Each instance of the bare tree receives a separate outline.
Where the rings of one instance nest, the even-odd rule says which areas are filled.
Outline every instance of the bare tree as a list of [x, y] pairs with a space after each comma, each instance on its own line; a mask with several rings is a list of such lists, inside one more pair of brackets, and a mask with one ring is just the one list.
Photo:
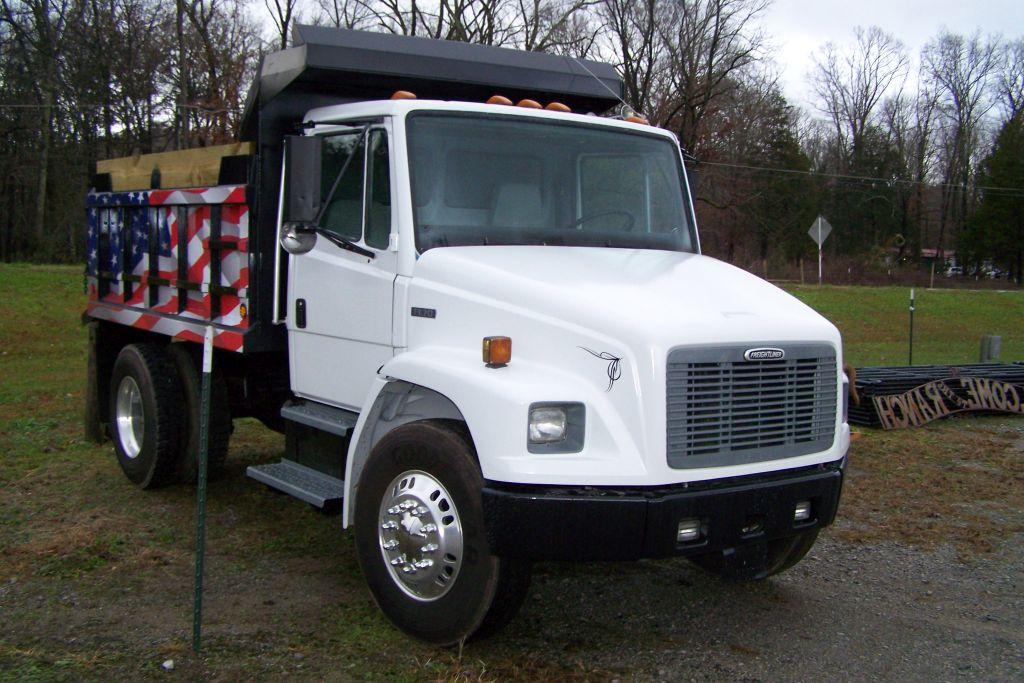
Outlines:
[[585, 52], [593, 40], [595, 32], [587, 23], [579, 20], [591, 7], [597, 4], [601, 0], [517, 0], [511, 7], [511, 15], [515, 29], [513, 41], [517, 46], [529, 51], [567, 51], [573, 53]]
[[359, 29], [368, 27], [371, 19], [371, 13], [363, 0], [317, 0], [317, 5], [320, 11], [319, 16], [314, 17], [315, 20], [337, 28]]
[[297, 4], [297, 0], [263, 0], [265, 5], [279, 37], [279, 45], [280, 49], [285, 49], [288, 45], [288, 34], [294, 17]]
[[821, 111], [831, 119], [836, 137], [851, 159], [856, 159], [862, 147], [863, 139], [876, 108], [891, 88], [901, 88], [907, 74], [908, 57], [902, 42], [875, 26], [866, 29], [859, 27], [854, 29], [855, 40], [852, 46], [839, 47], [829, 41], [814, 59], [814, 67], [809, 81], [820, 100]]
[[659, 17], [659, 33], [664, 45], [669, 86], [665, 99], [655, 107], [657, 120], [676, 130], [685, 148], [691, 151], [698, 151], [700, 140], [706, 133], [701, 124], [717, 100], [735, 88], [736, 79], [744, 69], [758, 62], [765, 54], [765, 38], [757, 23], [770, 0], [676, 0], [667, 4], [665, 13]]
[[35, 82], [35, 91], [39, 114], [39, 130], [37, 192], [35, 203], [34, 233], [38, 244], [43, 242], [46, 232], [47, 189], [50, 158], [51, 137], [53, 132], [54, 112], [57, 105], [58, 67], [64, 48], [63, 35], [66, 27], [70, 9], [69, 0], [23, 0], [16, 4], [6, 0], [0, 0], [0, 18], [10, 32], [16, 44], [23, 53], [31, 56], [29, 64], [37, 78]]
[[991, 87], [999, 69], [999, 46], [995, 40], [983, 40], [978, 32], [970, 37], [944, 32], [925, 46], [922, 53], [922, 61], [928, 83], [937, 94], [942, 125], [939, 132], [942, 143], [942, 197], [938, 243], [939, 256], [943, 254], [945, 236], [950, 228], [958, 232], [966, 224], [971, 194], [969, 186], [973, 169], [978, 161], [981, 127], [985, 116], [995, 104]]
[[658, 29], [658, 16], [663, 3], [659, 0], [605, 0], [600, 7], [600, 12], [606, 28], [605, 40], [609, 45], [610, 61], [614, 61], [623, 80], [626, 100], [635, 110], [648, 116], [652, 116], [656, 85], [660, 76], [664, 73], [665, 47]]
[[1024, 111], [1024, 38], [1019, 38], [1004, 45], [1002, 62], [998, 81], [999, 97], [1001, 98], [1005, 117], [1008, 121]]

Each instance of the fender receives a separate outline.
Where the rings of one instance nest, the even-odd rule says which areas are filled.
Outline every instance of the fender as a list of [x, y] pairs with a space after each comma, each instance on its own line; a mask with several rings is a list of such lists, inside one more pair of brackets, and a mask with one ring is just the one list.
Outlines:
[[[346, 527], [352, 523], [358, 494], [358, 481], [366, 460], [375, 444], [390, 430], [414, 420], [445, 418], [465, 422], [476, 446], [484, 479], [528, 483], [567, 483], [589, 472], [592, 476], [637, 477], [645, 473], [641, 449], [622, 420], [621, 410], [611, 404], [603, 386], [562, 370], [520, 359], [503, 368], [487, 368], [476, 353], [460, 347], [430, 346], [399, 354], [383, 366], [372, 384], [350, 442], [346, 466], [343, 520]], [[587, 406], [587, 442], [582, 453], [538, 456], [527, 453], [526, 438], [529, 404], [538, 401], [580, 401]]]
[[343, 524], [346, 528], [352, 523], [359, 480], [364, 465], [374, 446], [388, 432], [409, 422], [428, 419], [451, 419], [465, 422], [463, 415], [448, 398], [430, 389], [402, 380], [383, 377], [377, 377], [371, 387], [367, 403], [371, 408], [361, 413], [350, 442], [346, 465], [345, 488], [343, 500]]

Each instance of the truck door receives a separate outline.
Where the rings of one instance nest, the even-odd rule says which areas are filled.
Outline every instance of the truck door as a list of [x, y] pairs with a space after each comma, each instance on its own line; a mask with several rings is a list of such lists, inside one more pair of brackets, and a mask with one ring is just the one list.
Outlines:
[[[373, 258], [349, 251], [321, 237], [309, 253], [290, 256], [287, 322], [292, 390], [300, 396], [359, 411], [378, 368], [393, 355], [392, 336], [393, 291], [397, 264], [396, 253], [388, 249], [392, 229], [391, 192], [391, 165], [387, 130], [383, 126], [324, 135], [321, 176], [321, 203], [325, 203], [336, 180], [338, 184], [323, 214], [320, 226], [373, 252]], [[352, 159], [339, 180], [338, 175], [351, 155]]]

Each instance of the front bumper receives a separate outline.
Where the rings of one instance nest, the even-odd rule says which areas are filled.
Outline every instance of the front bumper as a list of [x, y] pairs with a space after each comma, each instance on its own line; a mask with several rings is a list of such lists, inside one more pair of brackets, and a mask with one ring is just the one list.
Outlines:
[[[701, 554], [782, 538], [832, 524], [839, 503], [846, 458], [836, 462], [780, 472], [670, 486], [623, 489], [519, 486], [490, 482], [483, 490], [483, 507], [491, 553], [501, 556], [537, 560], [629, 560]], [[679, 522], [692, 517], [702, 520], [702, 536], [694, 542], [676, 542]], [[794, 522], [794, 508], [799, 501], [811, 501], [811, 516], [807, 521]]]

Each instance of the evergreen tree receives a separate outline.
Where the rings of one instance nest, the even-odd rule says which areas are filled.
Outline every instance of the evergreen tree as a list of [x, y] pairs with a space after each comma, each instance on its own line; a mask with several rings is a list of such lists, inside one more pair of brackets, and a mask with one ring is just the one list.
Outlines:
[[1003, 125], [992, 151], [983, 164], [979, 177], [980, 204], [961, 243], [962, 251], [978, 263], [990, 257], [996, 266], [1008, 270], [1012, 279], [1021, 285], [1024, 266], [1024, 188], [1024, 148], [1024, 113], [1019, 113]]

